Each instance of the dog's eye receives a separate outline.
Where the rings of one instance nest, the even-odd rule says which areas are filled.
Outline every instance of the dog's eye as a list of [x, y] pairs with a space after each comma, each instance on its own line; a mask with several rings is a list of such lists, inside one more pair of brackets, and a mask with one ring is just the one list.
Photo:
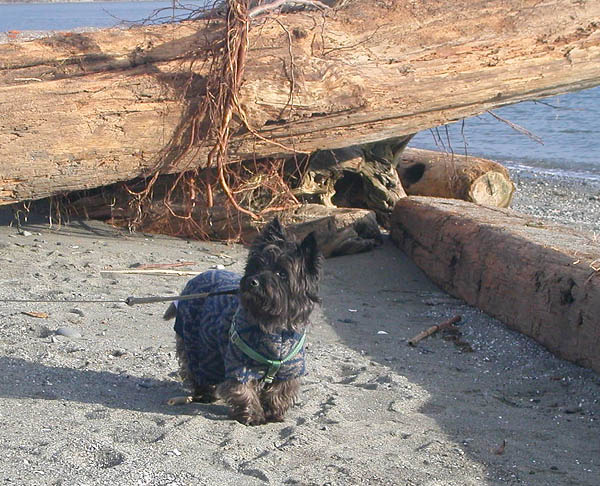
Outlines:
[[280, 270], [276, 272], [276, 275], [283, 280], [286, 280], [288, 276], [286, 271], [284, 270]]

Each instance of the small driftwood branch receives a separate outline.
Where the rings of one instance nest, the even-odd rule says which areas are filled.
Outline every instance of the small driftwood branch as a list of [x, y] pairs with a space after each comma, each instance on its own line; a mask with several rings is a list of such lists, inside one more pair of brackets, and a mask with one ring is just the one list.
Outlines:
[[178, 397], [173, 397], [167, 400], [167, 404], [170, 406], [186, 405], [192, 403], [194, 400], [192, 396], [176, 396]]
[[503, 440], [501, 444], [495, 449], [494, 449], [493, 453], [497, 455], [501, 455], [504, 454], [506, 445], [506, 440]]
[[101, 276], [107, 277], [113, 274], [140, 274], [156, 276], [194, 276], [201, 272], [199, 271], [169, 270], [163, 269], [162, 270], [156, 269], [126, 269], [124, 270], [104, 270], [100, 271]]
[[500, 116], [490, 110], [486, 111], [492, 116], [498, 120], [506, 124], [514, 130], [527, 136], [532, 140], [542, 145], [544, 145], [542, 138], [536, 135], [523, 127]]
[[36, 318], [48, 318], [49, 316], [48, 314], [44, 312], [30, 311], [22, 311], [21, 313], [28, 316]]
[[141, 264], [133, 267], [134, 269], [139, 270], [148, 270], [167, 269], [181, 267], [196, 265], [198, 262], [185, 261], [187, 262], [168, 263], [160, 264]]
[[418, 334], [408, 341], [409, 346], [415, 346], [418, 342], [439, 331], [445, 328], [448, 328], [461, 321], [461, 317], [462, 316], [458, 315], [438, 325], [434, 325]]

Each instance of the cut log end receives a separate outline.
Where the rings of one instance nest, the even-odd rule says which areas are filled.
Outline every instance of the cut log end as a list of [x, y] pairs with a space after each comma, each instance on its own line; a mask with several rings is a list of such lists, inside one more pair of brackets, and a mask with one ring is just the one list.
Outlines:
[[515, 187], [511, 180], [504, 174], [496, 171], [492, 171], [482, 175], [473, 181], [469, 190], [468, 196], [468, 200], [478, 204], [505, 208], [509, 206], [511, 202]]

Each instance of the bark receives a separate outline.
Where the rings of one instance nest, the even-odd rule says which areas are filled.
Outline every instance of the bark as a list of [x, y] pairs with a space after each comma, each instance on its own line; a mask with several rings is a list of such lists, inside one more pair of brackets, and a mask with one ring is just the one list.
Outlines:
[[594, 236], [565, 227], [539, 221], [527, 216], [505, 209], [484, 207], [463, 201], [423, 197], [406, 197], [399, 202], [393, 212], [391, 233], [392, 237], [402, 250], [417, 263], [432, 280], [449, 293], [460, 298], [533, 338], [561, 357], [600, 372], [600, 320], [600, 266], [598, 258], [600, 248]]
[[[507, 104], [591, 87], [600, 83], [600, 2], [518, 0], [452, 1], [421, 2], [349, 0], [344, 8], [321, 12], [300, 11], [256, 20], [250, 32], [247, 65], [239, 100], [252, 131], [239, 125], [231, 136], [230, 160], [340, 148], [410, 134]], [[178, 159], [190, 142], [189, 118], [202, 98], [209, 64], [224, 34], [222, 24], [216, 20], [67, 35], [0, 46], [0, 203], [9, 203], [128, 180], [157, 170], [172, 173], [205, 164], [209, 143]]]
[[408, 195], [428, 196], [459, 199], [485, 205], [500, 207], [509, 207], [514, 190], [514, 185], [510, 178], [508, 170], [500, 164], [491, 160], [474, 157], [412, 148], [408, 148], [400, 155], [397, 168], [403, 187]]

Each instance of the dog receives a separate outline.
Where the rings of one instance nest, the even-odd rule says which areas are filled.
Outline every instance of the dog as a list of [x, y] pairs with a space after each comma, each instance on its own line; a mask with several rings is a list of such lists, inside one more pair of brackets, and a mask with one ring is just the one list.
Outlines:
[[305, 338], [311, 312], [320, 299], [318, 293], [323, 258], [313, 232], [298, 243], [289, 237], [277, 217], [267, 225], [251, 245], [243, 277], [225, 270], [212, 270], [200, 274], [188, 282], [181, 295], [209, 292], [211, 296], [190, 300], [180, 300], [170, 305], [165, 314], [165, 320], [175, 317], [176, 349], [181, 377], [193, 394], [184, 403], [192, 401], [207, 403], [222, 399], [230, 406], [230, 417], [243, 424], [252, 425], [283, 421], [285, 413], [296, 401], [299, 389], [300, 377], [305, 374]]

